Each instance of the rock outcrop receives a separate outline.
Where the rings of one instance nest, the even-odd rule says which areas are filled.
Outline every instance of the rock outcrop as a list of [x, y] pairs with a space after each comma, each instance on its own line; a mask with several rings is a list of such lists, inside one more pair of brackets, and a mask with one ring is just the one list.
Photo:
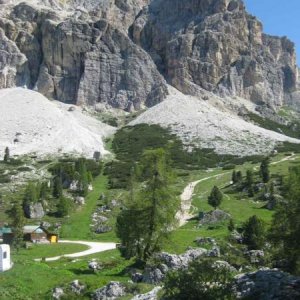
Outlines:
[[291, 299], [295, 300], [300, 298], [300, 281], [299, 277], [295, 277], [288, 274], [275, 269], [262, 269], [256, 272], [244, 274], [236, 276], [234, 287], [235, 292], [237, 299], [255, 299], [259, 300], [284, 299]]
[[39, 202], [37, 203], [33, 203], [25, 205], [24, 210], [24, 212], [27, 218], [34, 219], [39, 219], [43, 218], [45, 214], [42, 204]]
[[[0, 88], [15, 86], [26, 86], [37, 90], [49, 98], [53, 98], [67, 103], [84, 104], [94, 106], [98, 103], [125, 110], [139, 110], [146, 106], [152, 106], [163, 100], [167, 92], [165, 81], [158, 71], [150, 56], [141, 48], [135, 45], [128, 36], [125, 29], [128, 21], [118, 20], [123, 14], [112, 5], [111, 1], [99, 1], [103, 4], [102, 13], [87, 0], [86, 7], [92, 9], [90, 13], [97, 11], [97, 16], [81, 13], [79, 18], [76, 10], [64, 14], [63, 10], [56, 13], [51, 5], [47, 7], [31, 5], [27, 3], [20, 3], [15, 6], [3, 5], [5, 9], [0, 15], [0, 42], [5, 54], [0, 64]], [[135, 6], [123, 5], [124, 1], [116, 1], [123, 10], [132, 8], [137, 11], [136, 1], [131, 1]], [[111, 10], [116, 12], [110, 14]], [[119, 18], [115, 18], [117, 14]]]
[[118, 282], [110, 282], [110, 283], [103, 287], [95, 291], [92, 297], [92, 299], [97, 300], [112, 300], [117, 299], [121, 297], [126, 295], [126, 290], [125, 286]]
[[294, 44], [285, 37], [279, 38], [263, 34], [262, 25], [257, 19], [247, 13], [242, 0], [207, 0], [203, 1], [159, 0], [153, 0], [147, 8], [139, 16], [133, 26], [133, 40], [149, 52], [160, 70], [174, 87], [187, 94], [198, 95], [201, 88], [214, 92], [222, 96], [239, 96], [250, 100], [258, 104], [267, 104], [275, 108], [289, 101], [291, 93], [296, 90], [297, 80], [297, 72]]
[[130, 111], [152, 106], [164, 100], [168, 92], [165, 80], [185, 94], [199, 95], [202, 88], [222, 96], [238, 96], [248, 99], [257, 104], [266, 104], [275, 109], [285, 104], [298, 105], [299, 100], [298, 81], [294, 45], [286, 38], [271, 37], [262, 33], [262, 25], [256, 18], [248, 14], [241, 0], [89, 0], [82, 1], [76, 0], [65, 1], [44, 0], [21, 2], [14, 0], [1, 0], [0, 5], [0, 88], [23, 86], [35, 89], [48, 97], [68, 103], [89, 105], [98, 109], [112, 107]]

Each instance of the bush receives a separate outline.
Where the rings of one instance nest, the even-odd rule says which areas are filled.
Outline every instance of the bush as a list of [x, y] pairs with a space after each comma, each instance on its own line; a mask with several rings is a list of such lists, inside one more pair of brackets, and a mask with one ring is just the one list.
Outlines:
[[209, 300], [224, 299], [234, 299], [231, 290], [231, 283], [233, 276], [227, 268], [219, 265], [215, 265], [213, 260], [197, 260], [191, 264], [188, 269], [175, 272], [168, 273], [165, 282], [163, 299], [172, 300], [180, 300], [184, 299], [195, 300], [204, 299]]

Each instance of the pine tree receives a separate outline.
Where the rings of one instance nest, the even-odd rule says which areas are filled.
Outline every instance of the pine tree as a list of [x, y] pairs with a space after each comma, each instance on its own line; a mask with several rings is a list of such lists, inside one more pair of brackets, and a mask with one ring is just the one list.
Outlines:
[[264, 183], [268, 183], [270, 179], [270, 173], [269, 168], [270, 160], [268, 157], [264, 159], [261, 164], [260, 168], [260, 172], [262, 179]]
[[18, 250], [23, 244], [24, 236], [23, 232], [23, 228], [25, 224], [25, 219], [23, 209], [18, 203], [15, 203], [11, 211], [12, 224], [13, 230], [13, 240], [12, 245]]
[[23, 200], [23, 206], [25, 206], [34, 203], [38, 202], [39, 198], [39, 189], [37, 185], [33, 183], [29, 183], [26, 188], [24, 193]]
[[277, 203], [270, 230], [269, 236], [273, 245], [276, 249], [275, 253], [277, 254], [275, 259], [283, 259], [288, 262], [287, 271], [294, 273], [292, 274], [300, 275], [300, 224], [299, 220], [300, 212], [300, 167], [295, 168], [291, 168], [289, 177], [284, 186], [285, 188], [285, 201]]
[[86, 164], [86, 160], [84, 158], [80, 158], [76, 163], [76, 164], [75, 168], [78, 174], [79, 182], [79, 187], [80, 193], [82, 196], [86, 196], [88, 194], [89, 176], [87, 170]]
[[71, 202], [69, 199], [63, 196], [62, 195], [59, 199], [59, 201], [57, 207], [57, 214], [59, 217], [63, 217], [67, 216], [70, 212], [72, 207]]
[[232, 174], [232, 180], [233, 184], [237, 183], [237, 174], [235, 170], [234, 170]]
[[252, 170], [247, 170], [246, 175], [246, 184], [248, 191], [248, 195], [249, 197], [253, 197], [254, 195], [254, 191], [253, 187], [254, 181], [253, 174]]
[[255, 250], [262, 249], [264, 245], [265, 239], [265, 231], [264, 224], [261, 219], [260, 219], [255, 215], [248, 219], [244, 225], [243, 229], [244, 229], [243, 237], [244, 239], [244, 243], [249, 246], [247, 247], [251, 250]]
[[6, 163], [10, 161], [10, 151], [8, 147], [6, 147], [5, 150], [4, 158], [4, 162], [6, 162]]
[[62, 185], [61, 178], [60, 176], [56, 176], [53, 181], [53, 189], [52, 193], [54, 198], [59, 199], [62, 197], [63, 193], [63, 189]]
[[243, 178], [242, 173], [241, 171], [237, 171], [236, 176], [236, 178], [237, 182], [241, 182]]
[[140, 164], [135, 168], [129, 200], [127, 202], [126, 206], [118, 216], [116, 229], [117, 235], [121, 240], [123, 248], [122, 255], [127, 258], [135, 256], [139, 259], [146, 260], [155, 252], [160, 250], [164, 240], [168, 238], [174, 223], [176, 213], [179, 209], [179, 201], [170, 187], [170, 183], [172, 179], [172, 173], [166, 152], [162, 149], [146, 150], [142, 156]]
[[208, 198], [208, 204], [211, 205], [214, 209], [218, 209], [216, 208], [219, 207], [223, 199], [223, 195], [217, 186], [214, 186]]

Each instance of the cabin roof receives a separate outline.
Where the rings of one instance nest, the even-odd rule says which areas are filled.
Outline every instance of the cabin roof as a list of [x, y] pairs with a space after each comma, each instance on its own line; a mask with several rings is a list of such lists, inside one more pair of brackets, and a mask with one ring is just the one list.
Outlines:
[[39, 225], [27, 225], [23, 227], [23, 232], [24, 234], [28, 233], [26, 234], [31, 233], [43, 233], [46, 231]]

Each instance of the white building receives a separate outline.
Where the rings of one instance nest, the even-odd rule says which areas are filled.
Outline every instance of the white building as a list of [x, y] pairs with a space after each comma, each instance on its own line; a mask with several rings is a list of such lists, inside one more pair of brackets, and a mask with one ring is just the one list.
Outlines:
[[5, 244], [1, 244], [0, 247], [0, 272], [3, 272], [9, 270], [12, 266], [10, 255], [10, 246]]

